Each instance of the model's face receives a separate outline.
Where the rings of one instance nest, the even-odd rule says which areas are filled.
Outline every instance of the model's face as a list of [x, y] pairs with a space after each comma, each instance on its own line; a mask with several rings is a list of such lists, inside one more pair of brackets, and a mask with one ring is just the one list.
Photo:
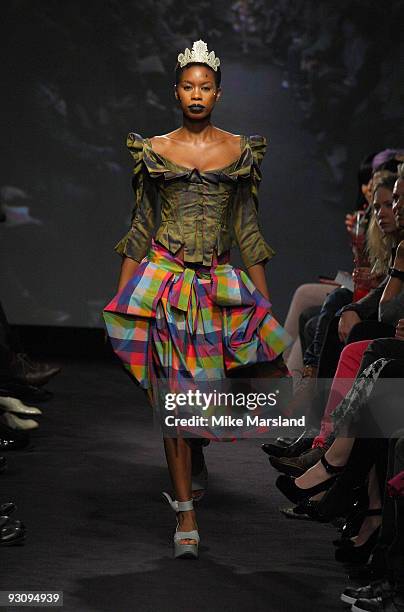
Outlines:
[[393, 194], [393, 211], [395, 218], [397, 226], [400, 230], [404, 230], [404, 179], [398, 179], [394, 185]]
[[374, 213], [379, 227], [384, 234], [390, 234], [395, 232], [397, 228], [396, 226], [396, 222], [392, 207], [392, 192], [385, 187], [379, 187], [374, 195], [373, 203]]
[[194, 120], [200, 120], [209, 116], [221, 94], [221, 89], [216, 87], [213, 70], [207, 66], [201, 65], [188, 67], [182, 71], [180, 82], [176, 85], [175, 92], [175, 96], [179, 101], [183, 112], [185, 116]]

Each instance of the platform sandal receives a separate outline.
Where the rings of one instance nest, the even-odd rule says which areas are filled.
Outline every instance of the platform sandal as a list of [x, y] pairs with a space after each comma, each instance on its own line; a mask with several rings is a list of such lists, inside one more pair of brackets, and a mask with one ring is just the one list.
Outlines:
[[[178, 531], [179, 523], [177, 519], [177, 526], [174, 535], [174, 558], [191, 559], [198, 559], [198, 548], [200, 539], [198, 530], [186, 531], [188, 532]], [[162, 495], [169, 503], [172, 508], [176, 513], [189, 511], [193, 510], [193, 499], [181, 502], [182, 501], [173, 500], [167, 492], [163, 492]], [[196, 543], [183, 543], [182, 540], [194, 540]]]

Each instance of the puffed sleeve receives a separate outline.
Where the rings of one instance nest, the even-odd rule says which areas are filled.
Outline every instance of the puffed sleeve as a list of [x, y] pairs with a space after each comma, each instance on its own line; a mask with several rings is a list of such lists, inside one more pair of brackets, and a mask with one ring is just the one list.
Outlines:
[[134, 191], [134, 205], [132, 213], [131, 228], [115, 247], [115, 251], [121, 255], [129, 257], [140, 262], [146, 254], [150, 245], [153, 232], [155, 226], [157, 197], [156, 187], [149, 175], [148, 171], [143, 162], [143, 139], [140, 135], [133, 133], [129, 133], [126, 144], [135, 162], [133, 173], [132, 183]]
[[259, 226], [258, 217], [258, 191], [261, 178], [261, 173], [260, 166], [266, 150], [266, 141], [265, 137], [256, 135], [249, 138], [252, 155], [251, 170], [247, 176], [239, 178], [236, 192], [233, 204], [233, 229], [235, 240], [238, 245], [243, 262], [246, 268], [248, 268], [258, 263], [266, 263], [275, 253], [273, 249], [268, 245], [264, 239]]

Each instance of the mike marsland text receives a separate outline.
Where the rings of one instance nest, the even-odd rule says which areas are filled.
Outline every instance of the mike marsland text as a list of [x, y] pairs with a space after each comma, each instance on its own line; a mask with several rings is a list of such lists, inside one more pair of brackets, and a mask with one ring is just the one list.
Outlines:
[[260, 427], [305, 427], [305, 416], [298, 418], [288, 418], [280, 416], [273, 418], [266, 418], [247, 414], [244, 418], [227, 415], [205, 417], [205, 416], [194, 415], [187, 417], [176, 417], [172, 414], [165, 417], [164, 422], [167, 427], [226, 427], [230, 428], [251, 426]]

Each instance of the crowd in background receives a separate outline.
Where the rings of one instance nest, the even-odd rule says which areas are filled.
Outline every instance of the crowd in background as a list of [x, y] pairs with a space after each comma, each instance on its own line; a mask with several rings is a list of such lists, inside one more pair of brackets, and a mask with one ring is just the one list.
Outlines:
[[299, 437], [290, 440], [283, 438], [262, 445], [272, 467], [281, 473], [276, 482], [277, 487], [295, 505], [281, 510], [289, 519], [326, 522], [333, 522], [340, 530], [340, 536], [335, 541], [335, 559], [344, 564], [352, 583], [341, 595], [341, 601], [351, 605], [354, 612], [396, 612], [404, 610], [404, 422], [402, 414], [404, 386], [404, 151], [387, 150], [367, 156], [358, 172], [360, 210], [346, 216], [346, 227], [351, 237], [354, 262], [351, 286], [347, 279], [331, 284], [309, 284], [299, 287], [294, 294], [285, 325], [295, 342], [290, 352], [283, 354], [296, 381], [293, 398], [283, 410], [286, 416], [305, 417], [307, 428]]

